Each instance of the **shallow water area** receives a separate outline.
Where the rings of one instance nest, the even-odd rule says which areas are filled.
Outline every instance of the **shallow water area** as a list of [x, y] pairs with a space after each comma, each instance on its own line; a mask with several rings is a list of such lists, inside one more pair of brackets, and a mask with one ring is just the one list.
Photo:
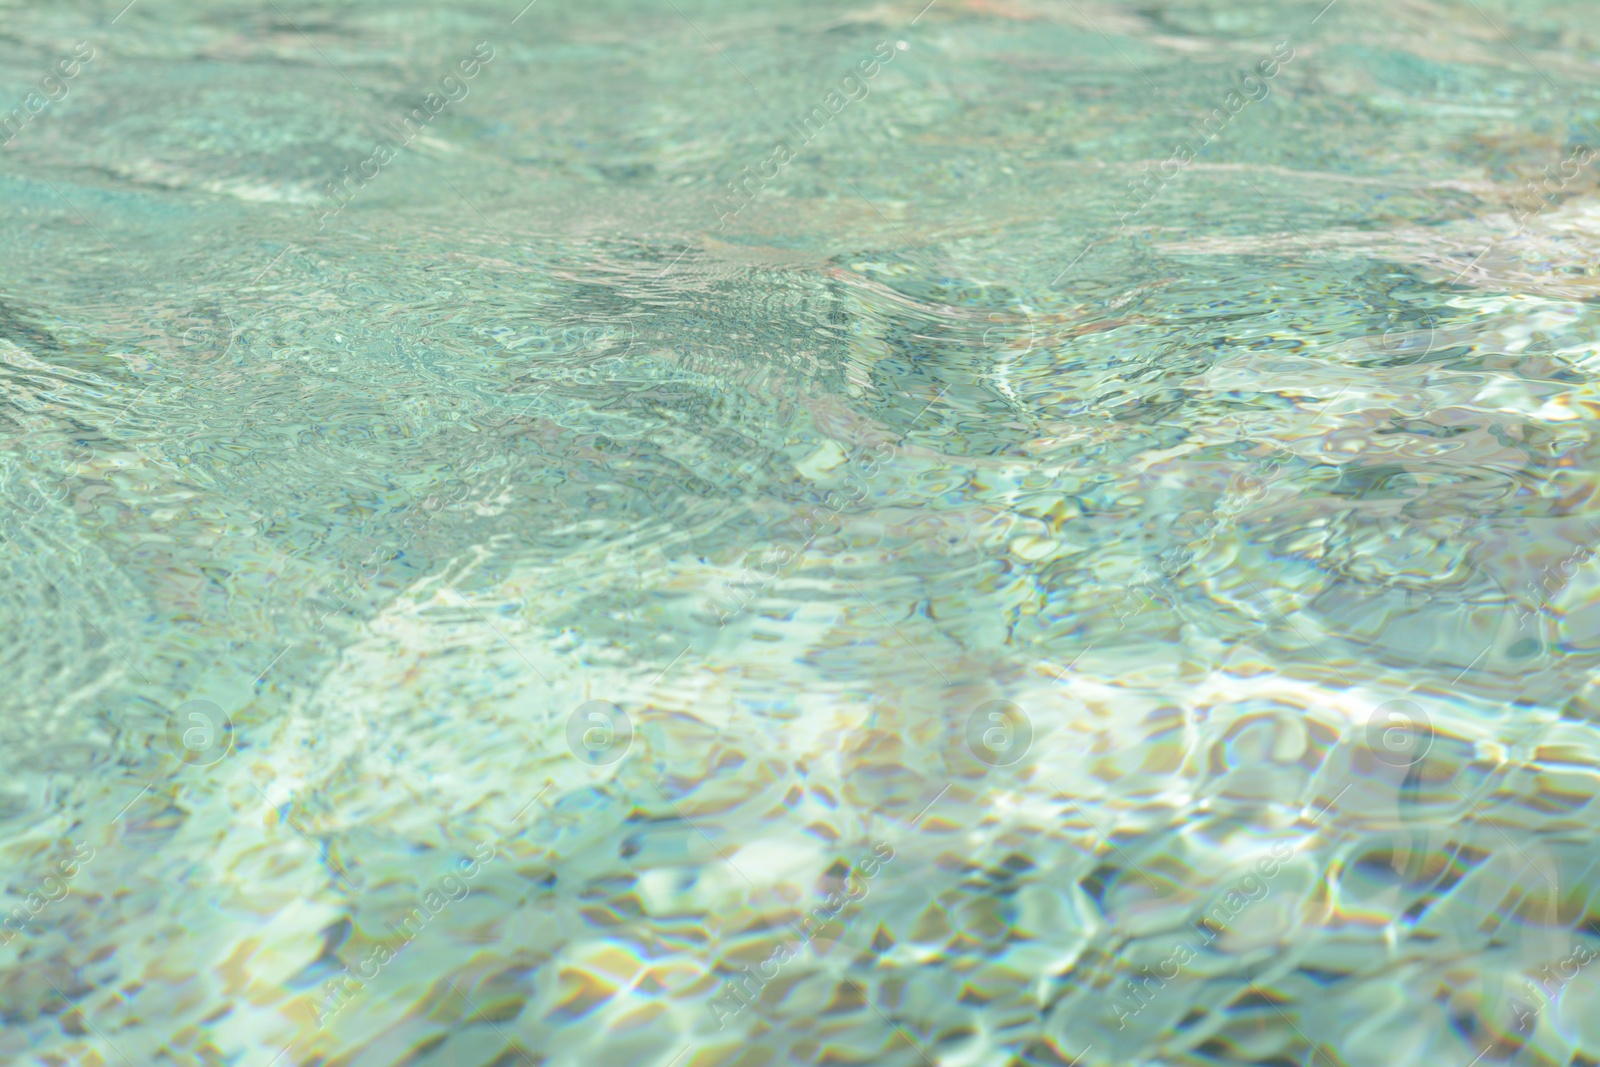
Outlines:
[[967, 0], [799, 8], [768, 3], [15, 3], [0, 4], [0, 839], [0, 1063], [288, 1067], [1226, 1064], [1582, 1064], [1600, 1062], [1600, 716], [1595, 421], [1600, 415], [1600, 32], [1586, 3]]

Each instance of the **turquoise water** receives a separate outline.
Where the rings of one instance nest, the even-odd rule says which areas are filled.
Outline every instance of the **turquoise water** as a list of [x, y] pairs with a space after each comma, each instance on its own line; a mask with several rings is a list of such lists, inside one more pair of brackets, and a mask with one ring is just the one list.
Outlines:
[[641, 1065], [1538, 1065], [1600, 1062], [1600, 682], [1595, 443], [1600, 371], [1600, 30], [1581, 1], [959, 0], [882, 4], [169, 2], [28, 4], [0, 2], [0, 663], [0, 1062], [45, 1065]]

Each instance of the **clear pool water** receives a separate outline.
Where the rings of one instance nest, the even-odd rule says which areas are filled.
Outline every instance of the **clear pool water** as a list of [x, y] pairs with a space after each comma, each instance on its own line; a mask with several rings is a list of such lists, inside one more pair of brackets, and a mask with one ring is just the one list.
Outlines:
[[768, 1065], [1556, 1065], [1600, 1062], [1600, 577], [1595, 444], [1600, 372], [1600, 24], [1578, 0], [956, 0], [808, 5], [687, 1], [6, 3], [0, 4], [0, 913], [0, 1062], [45, 1065], [764, 1067]]

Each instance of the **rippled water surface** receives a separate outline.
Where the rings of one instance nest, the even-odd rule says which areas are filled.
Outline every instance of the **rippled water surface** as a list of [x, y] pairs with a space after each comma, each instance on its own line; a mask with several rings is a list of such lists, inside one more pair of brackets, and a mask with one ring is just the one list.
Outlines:
[[1595, 439], [1600, 410], [1600, 19], [1585, 0], [958, 0], [806, 5], [695, 0], [39, 3], [0, 2], [0, 1007], [0, 1062], [45, 1065], [761, 1067], [768, 1065], [1562, 1065], [1600, 1062], [1600, 583]]

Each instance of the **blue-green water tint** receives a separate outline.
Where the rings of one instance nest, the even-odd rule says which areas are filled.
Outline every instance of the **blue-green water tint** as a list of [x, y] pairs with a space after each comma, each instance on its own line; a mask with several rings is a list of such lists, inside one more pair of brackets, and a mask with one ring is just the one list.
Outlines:
[[6, 5], [0, 47], [0, 181], [0, 496], [5, 684], [0, 690], [0, 1061], [19, 1064], [568, 1065], [1568, 1064], [1600, 1060], [1596, 878], [1600, 625], [1594, 461], [1599, 40], [1587, 4], [943, 1], [870, 7], [696, 4], [137, 4]]

